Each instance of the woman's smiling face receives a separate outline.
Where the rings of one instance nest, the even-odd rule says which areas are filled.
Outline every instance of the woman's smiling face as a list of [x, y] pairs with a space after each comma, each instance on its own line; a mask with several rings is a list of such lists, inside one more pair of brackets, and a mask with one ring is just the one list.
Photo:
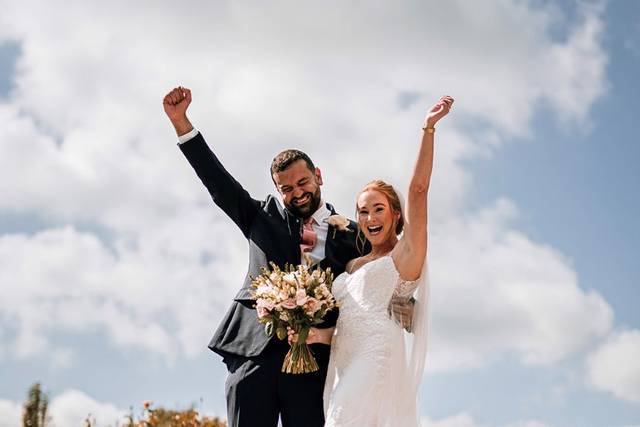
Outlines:
[[357, 201], [357, 214], [359, 227], [373, 246], [381, 245], [391, 238], [396, 236], [395, 232], [396, 222], [400, 215], [392, 210], [386, 196], [380, 192], [372, 189], [369, 189], [360, 194]]

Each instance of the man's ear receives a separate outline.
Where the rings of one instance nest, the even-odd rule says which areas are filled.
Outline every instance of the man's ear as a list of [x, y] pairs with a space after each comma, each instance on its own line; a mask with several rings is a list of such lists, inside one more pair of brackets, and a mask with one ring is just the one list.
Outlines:
[[315, 173], [316, 179], [319, 185], [322, 185], [323, 183], [321, 172], [320, 168], [316, 167], [315, 169]]
[[275, 188], [278, 193], [278, 194], [282, 195], [282, 193], [279, 186], [278, 185], [277, 180], [276, 182], [276, 177], [277, 173], [272, 173], [271, 176], [273, 183]]

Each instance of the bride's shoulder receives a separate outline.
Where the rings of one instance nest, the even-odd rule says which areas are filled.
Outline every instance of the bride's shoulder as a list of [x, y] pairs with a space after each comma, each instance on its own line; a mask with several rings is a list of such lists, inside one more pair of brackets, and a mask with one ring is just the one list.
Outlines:
[[362, 258], [360, 257], [352, 259], [345, 264], [345, 270], [348, 274], [352, 274], [354, 267], [358, 261], [359, 260]]

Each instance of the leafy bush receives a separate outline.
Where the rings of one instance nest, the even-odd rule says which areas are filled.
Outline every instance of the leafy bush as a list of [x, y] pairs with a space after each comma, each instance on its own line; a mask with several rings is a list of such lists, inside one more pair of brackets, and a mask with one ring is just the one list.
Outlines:
[[[161, 407], [154, 409], [150, 401], [145, 401], [143, 405], [144, 409], [143, 416], [136, 421], [131, 413], [128, 417], [129, 422], [118, 427], [227, 427], [227, 423], [216, 417], [201, 417], [197, 411], [192, 408], [184, 411], [177, 411], [165, 409]], [[85, 427], [92, 427], [95, 425], [88, 422]]]
[[[133, 416], [133, 409], [127, 417], [128, 421], [119, 424], [114, 427], [227, 427], [227, 422], [216, 417], [201, 416], [193, 407], [187, 410], [181, 411], [170, 410], [161, 407], [153, 408], [151, 401], [144, 401], [140, 417]], [[45, 427], [53, 425], [48, 412], [48, 395], [41, 390], [41, 385], [37, 382], [29, 390], [27, 399], [23, 406], [23, 427]], [[90, 415], [85, 419], [84, 427], [98, 427], [97, 420]]]

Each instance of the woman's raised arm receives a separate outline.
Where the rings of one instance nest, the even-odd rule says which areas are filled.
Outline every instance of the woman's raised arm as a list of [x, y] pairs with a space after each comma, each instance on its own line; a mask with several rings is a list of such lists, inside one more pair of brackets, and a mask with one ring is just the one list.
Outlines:
[[449, 96], [443, 96], [428, 112], [424, 122], [422, 138], [413, 173], [409, 186], [405, 211], [406, 219], [403, 238], [398, 244], [398, 248], [394, 252], [394, 261], [400, 275], [404, 280], [414, 280], [419, 277], [426, 257], [427, 247], [427, 197], [431, 176], [433, 164], [435, 125], [443, 117], [449, 113], [454, 100]]

